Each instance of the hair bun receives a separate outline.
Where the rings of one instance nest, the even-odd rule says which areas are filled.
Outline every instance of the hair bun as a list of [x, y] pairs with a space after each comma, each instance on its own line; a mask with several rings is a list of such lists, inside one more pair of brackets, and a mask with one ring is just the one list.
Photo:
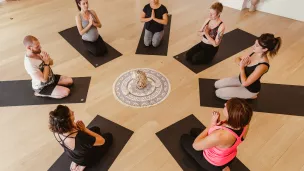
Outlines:
[[276, 41], [275, 44], [277, 45], [279, 41], [281, 38], [280, 37], [276, 37], [275, 40]]

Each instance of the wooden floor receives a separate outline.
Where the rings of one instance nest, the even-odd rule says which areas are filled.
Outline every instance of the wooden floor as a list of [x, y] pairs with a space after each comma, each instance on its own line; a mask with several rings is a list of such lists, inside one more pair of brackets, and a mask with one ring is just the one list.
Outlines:
[[[110, 169], [112, 171], [176, 171], [181, 169], [154, 133], [193, 113], [205, 125], [209, 124], [211, 111], [219, 109], [199, 107], [198, 78], [211, 78], [216, 79], [236, 75], [239, 71], [232, 57], [196, 75], [171, 57], [186, 50], [199, 41], [196, 33], [207, 16], [209, 6], [215, 1], [211, 0], [191, 0], [191, 2], [183, 0], [172, 0], [162, 1], [168, 8], [169, 12], [173, 15], [168, 56], [152, 56], [134, 55], [143, 25], [139, 20], [139, 13], [148, 0], [90, 0], [90, 7], [96, 11], [103, 25], [99, 30], [105, 41], [121, 52], [123, 56], [96, 69], [88, 62], [59, 35], [59, 31], [75, 26], [76, 5], [73, 0], [21, 0], [0, 5], [0, 81], [30, 79], [24, 69], [23, 60], [25, 50], [22, 43], [23, 37], [29, 34], [35, 35], [41, 42], [43, 49], [49, 53], [55, 61], [54, 72], [74, 77], [91, 76], [92, 80], [88, 94], [87, 102], [83, 104], [68, 104], [75, 112], [77, 119], [81, 119], [87, 124], [98, 114], [134, 131], [133, 135]], [[47, 170], [55, 161], [63, 151], [48, 129], [48, 112], [56, 107], [56, 105], [40, 105], [38, 106], [8, 107], [0, 107], [0, 153], [0, 171], [40, 171]], [[304, 117], [293, 116], [255, 112], [251, 124], [251, 129], [246, 140], [239, 148], [238, 157], [251, 171], [304, 171]], [[278, 55], [271, 62], [271, 69], [263, 78], [262, 82], [296, 85], [304, 85], [304, 23], [289, 19], [260, 12], [250, 13], [246, 10], [240, 11], [225, 7], [222, 17], [228, 31], [239, 28], [258, 36], [262, 33], [269, 32], [282, 37], [284, 45]], [[112, 92], [112, 84], [120, 74], [130, 69], [144, 67], [156, 69], [166, 75], [170, 80], [172, 89], [168, 99], [153, 108], [137, 109], [123, 106], [115, 99]]]

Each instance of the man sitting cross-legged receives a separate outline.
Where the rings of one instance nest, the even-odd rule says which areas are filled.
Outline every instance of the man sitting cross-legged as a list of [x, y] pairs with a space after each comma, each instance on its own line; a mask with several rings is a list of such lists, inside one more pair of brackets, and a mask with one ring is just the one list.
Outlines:
[[66, 87], [73, 84], [72, 78], [64, 76], [53, 74], [52, 70], [50, 66], [53, 65], [53, 61], [50, 57], [48, 53], [41, 51], [41, 47], [38, 39], [33, 36], [29, 35], [24, 38], [23, 43], [26, 48], [26, 52], [24, 60], [24, 65], [27, 72], [32, 78], [32, 87], [35, 92], [34, 94], [37, 96], [48, 97], [59, 99], [66, 97], [70, 94], [70, 89]]

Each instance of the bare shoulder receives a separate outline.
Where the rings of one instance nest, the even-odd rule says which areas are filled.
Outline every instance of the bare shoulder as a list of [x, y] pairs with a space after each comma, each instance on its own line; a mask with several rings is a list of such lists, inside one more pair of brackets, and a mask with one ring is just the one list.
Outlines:
[[204, 24], [206, 24], [210, 19], [211, 18], [207, 18], [206, 20], [205, 18]]
[[230, 142], [235, 140], [235, 137], [227, 130], [223, 129], [219, 129], [216, 133], [217, 138], [223, 143], [220, 144], [223, 144], [230, 143]]
[[222, 21], [222, 23], [219, 27], [219, 31], [222, 32], [225, 30], [225, 25]]
[[76, 20], [80, 20], [80, 15], [82, 14], [78, 13], [75, 17]]
[[95, 16], [96, 14], [96, 12], [94, 10], [90, 10], [90, 12], [92, 12]]
[[269, 63], [269, 59], [266, 57], [262, 58], [261, 58], [259, 62], [262, 62]]
[[220, 141], [227, 138], [227, 134], [228, 135], [226, 131], [222, 129], [219, 129], [214, 131], [208, 136], [212, 136], [213, 139], [216, 140]]

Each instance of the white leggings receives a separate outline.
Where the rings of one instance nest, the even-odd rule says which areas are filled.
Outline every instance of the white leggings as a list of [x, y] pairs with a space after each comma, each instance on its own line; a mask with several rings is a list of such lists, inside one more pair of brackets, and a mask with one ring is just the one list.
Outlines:
[[240, 82], [238, 77], [229, 77], [231, 78], [226, 78], [219, 80], [215, 82], [215, 88], [217, 89], [215, 92], [215, 93], [217, 97], [225, 100], [229, 100], [232, 98], [250, 99], [256, 96], [257, 96], [258, 93], [253, 93], [246, 89]]

